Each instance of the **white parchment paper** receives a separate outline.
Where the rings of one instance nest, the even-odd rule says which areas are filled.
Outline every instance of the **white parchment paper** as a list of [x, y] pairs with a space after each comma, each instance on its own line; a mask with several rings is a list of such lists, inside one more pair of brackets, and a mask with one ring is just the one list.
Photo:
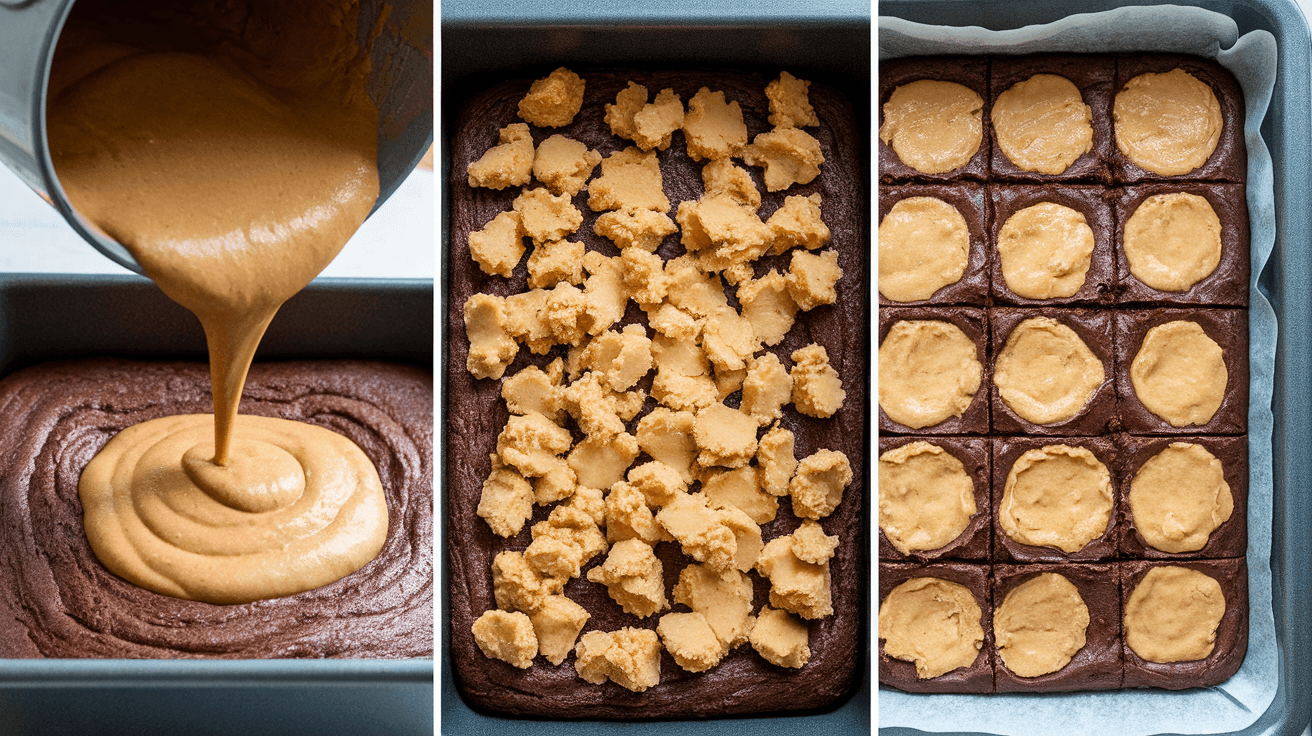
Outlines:
[[1072, 16], [1050, 24], [1005, 31], [924, 25], [880, 16], [878, 42], [880, 59], [919, 55], [1002, 53], [1160, 51], [1192, 54], [1217, 60], [1235, 76], [1245, 95], [1245, 139], [1248, 154], [1247, 197], [1251, 229], [1249, 471], [1248, 511], [1249, 639], [1247, 657], [1238, 673], [1220, 686], [1177, 692], [1151, 689], [1061, 694], [913, 695], [881, 687], [877, 698], [880, 727], [910, 727], [929, 732], [982, 731], [1013, 736], [1072, 734], [1132, 736], [1162, 733], [1216, 733], [1240, 730], [1252, 724], [1272, 703], [1277, 686], [1279, 652], [1275, 638], [1270, 567], [1272, 512], [1272, 398], [1277, 330], [1275, 314], [1255, 284], [1275, 245], [1275, 228], [1272, 160], [1259, 131], [1274, 88], [1277, 54], [1274, 36], [1259, 30], [1240, 36], [1232, 18], [1197, 8], [1154, 5]]

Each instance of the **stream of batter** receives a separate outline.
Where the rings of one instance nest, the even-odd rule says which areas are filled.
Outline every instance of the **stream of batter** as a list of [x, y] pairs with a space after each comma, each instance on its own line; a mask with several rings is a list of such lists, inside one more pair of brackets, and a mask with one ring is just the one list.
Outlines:
[[61, 184], [79, 213], [125, 247], [166, 294], [199, 317], [208, 342], [215, 414], [163, 418], [134, 426], [116, 435], [85, 469], [79, 487], [89, 541], [95, 554], [114, 574], [160, 594], [224, 604], [288, 595], [327, 584], [360, 568], [378, 554], [387, 533], [387, 513], [376, 469], [359, 448], [334, 432], [292, 421], [237, 415], [243, 385], [256, 348], [279, 307], [326, 267], [364, 220], [378, 197], [377, 114], [366, 93], [367, 56], [356, 41], [357, 8], [352, 0], [201, 0], [170, 5], [134, 0], [79, 0], [62, 33], [52, 69], [47, 117], [50, 149]]

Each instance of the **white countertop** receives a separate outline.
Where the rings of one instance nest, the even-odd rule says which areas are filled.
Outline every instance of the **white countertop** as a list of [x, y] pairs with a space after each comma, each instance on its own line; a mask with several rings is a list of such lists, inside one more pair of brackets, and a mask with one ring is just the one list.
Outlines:
[[[366, 222], [322, 275], [326, 277], [409, 278], [434, 278], [435, 240], [434, 217], [435, 194], [434, 173], [430, 170], [416, 169], [383, 205]], [[57, 211], [43, 200], [7, 168], [0, 166], [0, 272], [106, 274], [124, 274], [129, 272], [98, 252], [75, 232]]]

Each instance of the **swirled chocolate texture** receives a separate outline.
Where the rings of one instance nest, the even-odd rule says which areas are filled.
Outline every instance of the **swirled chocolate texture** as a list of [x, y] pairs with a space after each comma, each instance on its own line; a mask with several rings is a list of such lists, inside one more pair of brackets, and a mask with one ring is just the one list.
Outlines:
[[6, 541], [0, 551], [0, 658], [407, 658], [432, 656], [432, 375], [413, 367], [361, 361], [330, 361], [253, 365], [240, 408], [243, 415], [269, 416], [309, 423], [342, 434], [360, 447], [379, 470], [390, 522], [384, 548], [372, 562], [338, 581], [295, 595], [237, 605], [218, 605], [175, 598], [144, 590], [113, 575], [93, 556], [84, 531], [77, 482], [88, 462], [115, 434], [129, 426], [159, 417], [212, 411], [210, 377], [206, 364], [101, 359], [38, 365], [0, 380], [0, 402], [4, 418], [0, 436], [0, 532]]

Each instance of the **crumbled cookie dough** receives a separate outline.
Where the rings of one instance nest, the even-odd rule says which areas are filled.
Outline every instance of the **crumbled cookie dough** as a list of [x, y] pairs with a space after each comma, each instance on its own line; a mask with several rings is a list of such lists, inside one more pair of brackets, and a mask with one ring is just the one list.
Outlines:
[[576, 445], [568, 457], [568, 462], [578, 475], [580, 485], [597, 488], [607, 488], [623, 479], [625, 472], [639, 454], [639, 447], [636, 438], [625, 431], [612, 436], [590, 435]]
[[542, 577], [557, 580], [565, 580], [578, 577], [582, 569], [592, 558], [608, 549], [608, 543], [605, 536], [589, 514], [581, 508], [566, 505], [556, 507], [546, 521], [535, 523], [531, 529], [532, 540], [523, 553], [524, 561]]
[[537, 641], [539, 653], [554, 665], [560, 665], [574, 648], [579, 634], [590, 617], [584, 608], [564, 595], [549, 596], [537, 612], [529, 616]]
[[554, 378], [550, 374], [535, 366], [528, 366], [502, 382], [501, 394], [511, 414], [523, 415], [531, 413], [538, 413], [548, 418], [554, 423], [559, 423], [561, 409], [560, 384], [561, 377], [558, 373]]
[[637, 436], [640, 449], [655, 460], [672, 469], [686, 485], [693, 480], [691, 468], [698, 451], [693, 435], [695, 416], [691, 411], [676, 411], [663, 407], [657, 407], [638, 421]]
[[839, 537], [827, 535], [819, 523], [806, 518], [792, 534], [793, 540], [792, 551], [799, 559], [812, 564], [821, 565], [834, 556], [839, 543]]
[[665, 212], [648, 209], [631, 209], [605, 212], [596, 219], [593, 230], [596, 234], [611, 239], [620, 250], [637, 249], [653, 254], [665, 237], [680, 231], [675, 223]]
[[656, 514], [657, 522], [681, 544], [684, 553], [716, 570], [725, 571], [736, 568], [750, 569], [752, 562], [740, 558], [753, 557], [761, 545], [760, 528], [743, 512], [735, 507], [711, 508], [704, 494], [697, 493], [677, 495]]
[[504, 307], [506, 331], [510, 336], [526, 345], [534, 354], [546, 354], [554, 344], [549, 327], [542, 319], [542, 312], [552, 291], [541, 289], [534, 289], [529, 291], [510, 295], [504, 299]]
[[464, 320], [470, 345], [467, 361], [467, 370], [477, 379], [490, 378], [499, 379], [518, 353], [519, 347], [511, 336], [506, 301], [493, 295], [478, 293], [471, 296], [464, 304]]
[[768, 493], [775, 496], [788, 495], [788, 484], [794, 473], [798, 464], [794, 454], [795, 440], [794, 433], [776, 424], [759, 439], [756, 459], [759, 467], [761, 487]]
[[754, 335], [763, 345], [772, 346], [782, 341], [794, 324], [798, 306], [788, 289], [787, 279], [776, 270], [772, 269], [759, 279], [748, 280], [738, 286], [737, 296], [742, 308], [742, 315], [751, 324]]
[[606, 534], [609, 542], [614, 543], [629, 539], [639, 539], [653, 546], [661, 541], [668, 541], [672, 539], [656, 521], [643, 493], [628, 482], [621, 481], [614, 484], [605, 498], [606, 512]]
[[535, 152], [529, 126], [523, 123], [512, 123], [499, 131], [499, 144], [491, 148], [478, 160], [467, 166], [468, 182], [471, 187], [482, 187], [500, 190], [510, 186], [521, 186], [529, 183], [534, 167]]
[[[646, 503], [649, 508], [657, 510], [672, 501], [676, 495], [687, 491], [688, 483], [675, 468], [657, 460], [653, 460], [633, 468], [628, 472], [628, 483], [643, 494]], [[641, 431], [639, 441], [641, 446]]]
[[581, 678], [593, 684], [602, 684], [608, 679], [633, 692], [643, 692], [658, 683], [660, 678], [660, 657], [661, 647], [657, 633], [651, 630], [626, 627], [613, 632], [590, 631], [583, 635], [575, 649], [576, 657], [575, 668]]
[[726, 307], [709, 316], [703, 326], [702, 335], [702, 345], [706, 355], [718, 373], [744, 370], [747, 362], [760, 348], [760, 342], [756, 337], [751, 323], [731, 308]]
[[675, 218], [681, 229], [681, 242], [689, 253], [695, 253], [702, 267], [709, 271], [721, 271], [736, 265], [749, 263], [762, 256], [768, 248], [771, 231], [749, 206], [741, 205], [728, 194], [704, 195], [701, 200], [680, 202]]
[[539, 505], [547, 505], [568, 498], [573, 495], [577, 487], [577, 474], [565, 463], [557, 463], [545, 474], [537, 478], [533, 482], [534, 502]]
[[541, 414], [533, 413], [525, 415], [511, 415], [497, 439], [497, 450], [502, 462], [515, 467], [527, 477], [533, 478], [543, 476], [559, 463], [559, 456], [570, 448], [572, 440], [569, 432]]
[[758, 424], [751, 416], [717, 402], [698, 411], [694, 427], [694, 438], [700, 451], [698, 462], [704, 466], [720, 466], [734, 468], [743, 466], [753, 457], [757, 449], [756, 433]]
[[775, 355], [767, 352], [750, 360], [742, 386], [741, 411], [753, 417], [759, 426], [763, 427], [782, 417], [782, 406], [790, 401], [793, 389], [793, 378]]
[[634, 133], [632, 140], [645, 152], [653, 149], [664, 150], [670, 146], [673, 132], [682, 129], [684, 121], [684, 110], [680, 98], [670, 89], [664, 89], [659, 92], [653, 102], [646, 104], [634, 114], [633, 121]]
[[523, 670], [530, 667], [539, 650], [539, 643], [532, 624], [528, 616], [521, 612], [509, 612], [501, 610], [490, 610], [485, 612], [472, 624], [472, 631], [476, 643], [485, 656], [503, 661]]
[[514, 200], [512, 208], [519, 213], [521, 229], [524, 234], [531, 238], [534, 245], [539, 246], [549, 242], [559, 240], [576, 231], [583, 221], [582, 213], [574, 206], [569, 195], [553, 195], [545, 187], [525, 191]]
[[728, 300], [719, 277], [712, 273], [703, 272], [695, 258], [689, 254], [668, 261], [664, 266], [669, 282], [668, 301], [674, 306], [697, 318], [704, 318], [729, 308]]
[[631, 298], [641, 306], [658, 305], [664, 301], [668, 292], [668, 279], [664, 270], [664, 263], [659, 256], [638, 247], [626, 247], [621, 254], [621, 261], [623, 268], [622, 284]]
[[533, 125], [540, 127], [560, 127], [569, 124], [581, 108], [586, 83], [576, 74], [562, 66], [548, 76], [533, 82], [528, 93], [519, 103], [518, 110], [520, 118]]
[[586, 573], [589, 581], [605, 585], [611, 597], [628, 614], [644, 618], [670, 607], [665, 595], [661, 562], [655, 555], [651, 545], [639, 539], [633, 538], [617, 542], [612, 546], [604, 563]]
[[735, 101], [726, 102], [724, 93], [703, 87], [690, 99], [683, 126], [689, 157], [696, 161], [704, 159], [721, 159], [739, 155], [747, 142], [747, 131], [739, 104]]
[[649, 324], [656, 332], [665, 337], [678, 340], [692, 341], [698, 339], [704, 321], [696, 318], [687, 312], [667, 302], [659, 305], [643, 305], [647, 311]]
[[616, 399], [608, 387], [603, 385], [601, 376], [597, 373], [589, 372], [562, 390], [562, 395], [565, 409], [574, 418], [580, 429], [585, 435], [606, 438], [612, 437], [625, 431], [625, 422], [619, 415]]
[[823, 418], [830, 417], [841, 408], [846, 395], [839, 376], [829, 363], [827, 351], [823, 346], [812, 344], [794, 352], [791, 356], [794, 364], [791, 374], [793, 382], [792, 401], [798, 411], [808, 416]]
[[718, 571], [706, 565], [692, 564], [684, 568], [673, 591], [673, 598], [676, 603], [684, 605], [703, 615], [725, 652], [747, 641], [751, 623], [753, 587], [750, 578], [739, 570]]
[[770, 254], [779, 255], [794, 247], [800, 246], [812, 251], [822, 247], [831, 241], [831, 233], [821, 216], [822, 195], [818, 192], [807, 196], [793, 195], [786, 197], [784, 205], [774, 212], [766, 222], [771, 234]]
[[752, 646], [764, 659], [777, 666], [796, 669], [802, 667], [809, 661], [811, 654], [809, 647], [809, 634], [807, 626], [786, 611], [765, 606], [756, 618], [750, 634], [749, 640]]
[[651, 341], [646, 335], [643, 325], [633, 324], [627, 326], [620, 332], [606, 332], [591, 342], [583, 352], [582, 365], [600, 377], [601, 383], [614, 391], [625, 391], [636, 385], [653, 367]]
[[584, 188], [594, 169], [602, 160], [601, 154], [578, 141], [556, 134], [546, 139], [538, 146], [531, 168], [532, 175], [554, 194], [575, 196]]
[[583, 261], [584, 269], [589, 275], [585, 282], [585, 289], [587, 300], [587, 311], [592, 320], [592, 324], [588, 329], [588, 334], [595, 336], [603, 333], [622, 318], [628, 302], [628, 295], [623, 286], [624, 265], [620, 257], [609, 257], [597, 252], [590, 251], [584, 255]]
[[620, 91], [617, 95], [615, 104], [607, 103], [605, 107], [605, 115], [604, 120], [614, 135], [629, 140], [634, 140], [636, 133], [635, 115], [647, 104], [648, 92], [645, 86], [630, 81], [625, 89]]
[[680, 667], [691, 672], [702, 672], [718, 664], [726, 652], [704, 615], [695, 612], [691, 613], [672, 613], [662, 616], [657, 627], [657, 631], [664, 645], [665, 650], [670, 653]]
[[712, 471], [702, 480], [702, 489], [709, 505], [716, 507], [733, 506], [744, 512], [755, 524], [762, 525], [774, 520], [778, 509], [778, 500], [773, 496], [763, 491], [759, 484], [757, 467], [748, 465], [737, 469], [725, 471]]
[[532, 487], [520, 473], [503, 465], [497, 455], [491, 455], [491, 472], [482, 487], [482, 492], [476, 513], [485, 520], [494, 533], [502, 537], [512, 537], [521, 531], [525, 523], [532, 515], [534, 496]]
[[794, 513], [803, 518], [818, 519], [826, 517], [841, 503], [843, 490], [852, 481], [853, 476], [848, 459], [844, 453], [823, 448], [799, 462], [795, 475], [789, 483], [789, 493], [792, 498]]
[[563, 591], [564, 579], [544, 576], [526, 562], [523, 552], [502, 551], [494, 559], [491, 567], [495, 600], [498, 608], [507, 611], [535, 612], [542, 606], [548, 596], [559, 594]]
[[649, 209], [664, 213], [669, 211], [671, 205], [662, 187], [662, 178], [657, 156], [654, 151], [644, 152], [636, 147], [631, 146], [607, 156], [601, 163], [602, 175], [590, 181], [588, 205], [592, 211]]
[[659, 334], [652, 341], [652, 352], [657, 371], [652, 390], [652, 396], [659, 402], [676, 411], [693, 411], [714, 403], [718, 394], [713, 380], [709, 374], [711, 364], [699, 346], [689, 341], [671, 339]]
[[721, 158], [708, 161], [702, 170], [705, 197], [723, 195], [755, 212], [761, 206], [761, 196], [748, 171], [734, 164], [731, 158]]
[[589, 328], [594, 324], [590, 309], [591, 303], [582, 290], [562, 281], [546, 292], [547, 296], [539, 313], [539, 318], [549, 334], [549, 345], [562, 344], [579, 345], [588, 333]]
[[789, 292], [798, 306], [804, 311], [809, 311], [817, 306], [834, 303], [836, 299], [835, 284], [844, 275], [837, 262], [837, 251], [829, 250], [815, 255], [804, 251], [794, 251], [786, 279]]
[[797, 79], [786, 71], [781, 73], [779, 79], [770, 82], [765, 89], [770, 111], [768, 122], [777, 127], [798, 127], [819, 126], [819, 119], [809, 102], [809, 81]]
[[771, 131], [757, 135], [751, 144], [743, 148], [742, 157], [748, 165], [764, 167], [764, 179], [768, 192], [781, 191], [795, 184], [808, 184], [818, 176], [820, 166], [824, 161], [819, 142], [809, 134], [797, 128], [776, 128]]
[[741, 389], [748, 371], [744, 368], [737, 370], [716, 370], [714, 378], [716, 384], [719, 401], [723, 402], [731, 395]]
[[584, 281], [583, 264], [585, 249], [584, 243], [562, 240], [548, 242], [534, 248], [528, 259], [527, 266], [529, 275], [527, 284], [532, 288], [550, 288], [562, 282], [577, 286]]
[[755, 569], [771, 581], [770, 605], [789, 611], [809, 620], [821, 618], [832, 614], [829, 567], [827, 561], [822, 564], [812, 564], [801, 559], [793, 552], [793, 535], [776, 538], [767, 543], [757, 560]]

